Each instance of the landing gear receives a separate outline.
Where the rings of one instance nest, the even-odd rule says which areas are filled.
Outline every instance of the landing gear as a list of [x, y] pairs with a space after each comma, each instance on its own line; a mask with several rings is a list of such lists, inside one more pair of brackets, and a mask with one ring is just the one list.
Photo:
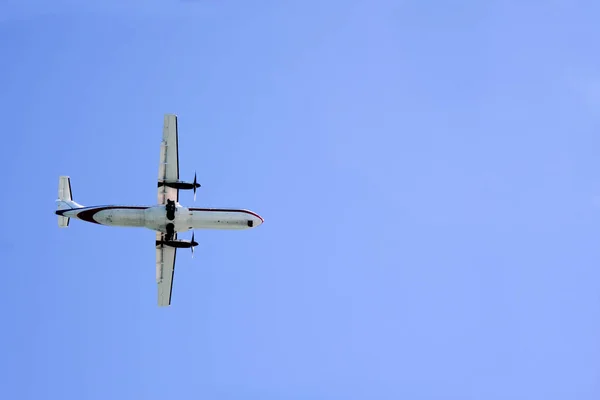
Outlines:
[[[172, 222], [175, 218], [175, 212], [176, 208], [175, 201], [171, 200], [168, 199], [165, 207], [166, 209], [166, 213], [167, 219]], [[166, 231], [165, 240], [169, 241], [173, 240], [175, 232], [173, 223], [167, 223], [166, 227]]]
[[169, 222], [166, 226], [166, 228], [167, 232], [165, 237], [165, 241], [172, 241], [175, 233], [174, 228], [174, 224], [170, 223]]
[[173, 221], [175, 218], [175, 211], [176, 207], [175, 205], [175, 201], [171, 200], [167, 200], [166, 209], [167, 220]]

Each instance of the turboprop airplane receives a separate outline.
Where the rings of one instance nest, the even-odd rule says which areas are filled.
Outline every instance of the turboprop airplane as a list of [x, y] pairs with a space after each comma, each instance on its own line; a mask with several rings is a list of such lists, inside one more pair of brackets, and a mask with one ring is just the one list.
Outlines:
[[178, 142], [178, 134], [177, 115], [165, 114], [164, 119], [163, 133], [160, 151], [160, 158], [158, 178], [158, 204], [153, 206], [122, 206], [116, 205], [84, 207], [73, 200], [70, 176], [59, 176], [59, 183], [57, 204], [58, 226], [64, 228], [68, 227], [71, 218], [101, 225], [123, 227], [142, 227], [156, 231], [156, 279], [158, 286], [158, 306], [169, 306], [171, 301], [176, 254], [177, 248], [190, 248], [193, 256], [194, 248], [198, 244], [194, 239], [194, 232], [190, 241], [177, 239], [178, 233], [196, 229], [246, 229], [259, 226], [264, 222], [263, 218], [251, 211], [243, 209], [213, 208], [190, 208], [182, 206], [179, 202], [179, 190], [193, 190], [195, 200], [196, 190], [199, 186], [195, 174], [193, 183], [181, 181], [179, 175]]

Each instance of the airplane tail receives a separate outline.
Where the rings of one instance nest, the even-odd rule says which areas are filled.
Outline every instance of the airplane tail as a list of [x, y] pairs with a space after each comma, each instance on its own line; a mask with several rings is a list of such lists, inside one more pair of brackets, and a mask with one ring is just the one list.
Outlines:
[[[56, 201], [58, 211], [59, 210], [73, 209], [78, 208], [83, 206], [73, 201], [70, 180], [70, 176], [60, 176], [59, 179], [58, 195], [58, 199]], [[68, 227], [70, 219], [69, 217], [58, 215], [58, 223], [59, 227], [64, 228]]]

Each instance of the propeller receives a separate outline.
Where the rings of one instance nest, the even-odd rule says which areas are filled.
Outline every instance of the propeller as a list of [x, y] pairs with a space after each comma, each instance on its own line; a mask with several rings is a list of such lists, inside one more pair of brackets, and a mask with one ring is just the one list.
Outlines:
[[196, 191], [197, 187], [200, 187], [201, 185], [197, 183], [197, 176], [195, 171], [193, 186], [194, 197], [194, 201], [196, 201]]
[[191, 246], [192, 258], [194, 258], [194, 247], [198, 245], [198, 244], [199, 243], [195, 242], [194, 237], [194, 232], [192, 233]]

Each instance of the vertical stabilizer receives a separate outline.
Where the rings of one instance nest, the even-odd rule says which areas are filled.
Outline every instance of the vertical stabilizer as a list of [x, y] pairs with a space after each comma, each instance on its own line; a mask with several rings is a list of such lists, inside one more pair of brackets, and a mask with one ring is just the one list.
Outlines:
[[60, 176], [59, 178], [58, 199], [64, 201], [71, 201], [73, 200], [72, 195], [71, 185], [69, 176]]

